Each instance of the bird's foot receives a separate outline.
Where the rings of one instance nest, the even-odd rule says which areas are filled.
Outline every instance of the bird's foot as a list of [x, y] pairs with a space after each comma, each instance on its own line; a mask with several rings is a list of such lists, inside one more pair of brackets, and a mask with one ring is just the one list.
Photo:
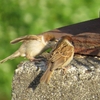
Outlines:
[[68, 67], [62, 67], [63, 71], [63, 72], [65, 75], [67, 71], [70, 66], [66, 66]]

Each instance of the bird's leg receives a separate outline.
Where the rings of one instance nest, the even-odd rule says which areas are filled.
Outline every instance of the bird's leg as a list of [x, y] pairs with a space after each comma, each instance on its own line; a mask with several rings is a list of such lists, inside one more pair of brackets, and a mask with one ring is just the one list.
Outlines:
[[66, 66], [68, 67], [62, 67], [63, 71], [63, 72], [65, 75], [67, 71], [70, 66]]

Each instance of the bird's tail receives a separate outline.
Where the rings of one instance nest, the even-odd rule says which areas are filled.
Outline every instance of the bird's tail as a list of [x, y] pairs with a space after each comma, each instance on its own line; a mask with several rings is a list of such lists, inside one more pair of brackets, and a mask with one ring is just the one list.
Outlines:
[[20, 54], [20, 53], [21, 52], [17, 51], [15, 52], [11, 55], [0, 61], [0, 63], [3, 63], [10, 59], [13, 59], [21, 55]]
[[40, 83], [49, 83], [49, 81], [53, 72], [53, 71], [50, 70], [50, 68], [49, 66], [43, 75], [40, 80]]

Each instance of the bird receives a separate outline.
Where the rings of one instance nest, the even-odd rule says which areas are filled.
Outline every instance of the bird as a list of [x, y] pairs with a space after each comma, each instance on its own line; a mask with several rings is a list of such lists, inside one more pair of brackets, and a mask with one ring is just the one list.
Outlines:
[[35, 58], [37, 56], [43, 52], [47, 49], [51, 47], [52, 47], [53, 43], [51, 42], [55, 40], [55, 37], [51, 34], [44, 34], [42, 35], [28, 35], [17, 38], [11, 41], [10, 43], [13, 44], [20, 42], [22, 42], [22, 44], [17, 51], [16, 51], [11, 55], [0, 61], [0, 63], [2, 63], [10, 59], [13, 59], [20, 56], [23, 57], [25, 57], [31, 61], [33, 61]]
[[63, 70], [67, 69], [64, 67], [68, 66], [68, 64], [72, 61], [74, 54], [74, 47], [72, 43], [71, 42], [72, 40], [70, 36], [62, 36], [59, 40], [55, 46], [53, 50], [51, 50], [50, 55], [48, 58], [47, 65], [47, 69], [46, 70], [40, 79], [40, 83], [47, 83], [48, 84], [50, 79], [52, 75], [54, 70], [59, 69], [65, 69]]

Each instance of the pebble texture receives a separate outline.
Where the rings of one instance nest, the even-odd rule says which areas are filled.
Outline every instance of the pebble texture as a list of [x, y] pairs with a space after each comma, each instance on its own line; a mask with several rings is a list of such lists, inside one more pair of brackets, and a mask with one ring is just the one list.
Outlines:
[[75, 56], [73, 60], [69, 66], [70, 66], [65, 74], [64, 75], [63, 70], [55, 70], [53, 74], [49, 84], [40, 84], [39, 81], [42, 75], [46, 69], [46, 61], [44, 60], [37, 62], [34, 63], [34, 62], [25, 61], [19, 64], [17, 69], [15, 71], [12, 84], [12, 100], [100, 100], [100, 58], [92, 57], [82, 57]]

